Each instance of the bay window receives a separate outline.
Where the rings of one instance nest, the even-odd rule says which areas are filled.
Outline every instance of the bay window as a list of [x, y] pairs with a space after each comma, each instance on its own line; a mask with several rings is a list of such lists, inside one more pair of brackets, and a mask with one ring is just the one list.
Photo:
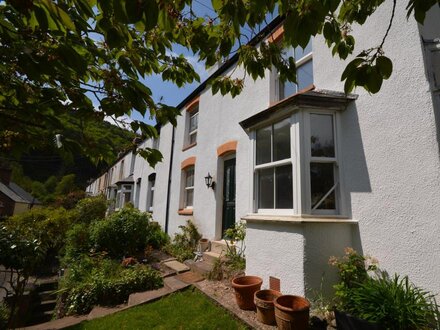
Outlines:
[[338, 160], [336, 138], [336, 113], [328, 111], [298, 111], [287, 118], [273, 122], [255, 130], [254, 175], [254, 207], [256, 212], [268, 214], [339, 214], [339, 187]]

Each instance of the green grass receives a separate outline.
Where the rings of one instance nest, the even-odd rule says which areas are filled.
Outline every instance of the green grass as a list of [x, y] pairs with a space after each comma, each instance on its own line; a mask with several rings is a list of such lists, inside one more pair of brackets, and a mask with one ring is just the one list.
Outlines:
[[119, 330], [146, 329], [248, 329], [245, 325], [237, 320], [228, 312], [217, 305], [202, 293], [194, 288], [190, 288], [184, 291], [177, 292], [162, 299], [148, 304], [135, 307], [101, 318], [90, 321], [86, 321], [67, 329], [74, 330], [78, 330], [82, 329], [91, 330], [101, 330], [115, 329]]

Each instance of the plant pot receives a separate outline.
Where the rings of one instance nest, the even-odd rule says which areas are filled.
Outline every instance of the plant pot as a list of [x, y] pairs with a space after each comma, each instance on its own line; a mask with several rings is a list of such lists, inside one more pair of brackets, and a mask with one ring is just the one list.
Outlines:
[[200, 250], [200, 252], [204, 252], [208, 249], [209, 245], [209, 240], [207, 238], [203, 238], [199, 240]]
[[274, 300], [278, 297], [282, 295], [279, 291], [273, 290], [262, 290], [255, 292], [254, 298], [254, 302], [256, 306], [257, 312], [257, 319], [264, 324], [272, 325], [276, 324], [275, 323]]
[[305, 330], [309, 328], [309, 315], [310, 303], [304, 298], [299, 296], [289, 295], [283, 295], [275, 299], [274, 303], [275, 309], [275, 316], [278, 329], [285, 330], [293, 329], [298, 330]]
[[368, 322], [368, 321], [360, 319], [344, 312], [335, 310], [334, 312], [336, 321], [337, 329], [340, 330], [349, 330], [353, 329], [360, 330], [379, 330], [384, 329], [380, 325]]
[[237, 305], [238, 305], [240, 309], [247, 310], [255, 310], [254, 295], [256, 291], [260, 290], [262, 283], [262, 278], [255, 276], [241, 276], [239, 277], [235, 277], [232, 281], [232, 287], [234, 288]]

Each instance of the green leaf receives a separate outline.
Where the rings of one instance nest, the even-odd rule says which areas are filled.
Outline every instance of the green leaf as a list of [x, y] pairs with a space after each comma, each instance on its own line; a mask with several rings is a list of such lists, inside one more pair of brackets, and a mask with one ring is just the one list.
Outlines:
[[72, 31], [76, 31], [76, 29], [75, 25], [68, 14], [62, 9], [53, 2], [54, 1], [48, 0], [41, 0], [41, 1], [50, 12], [50, 13], [58, 19], [66, 28]]
[[145, 13], [145, 29], [148, 31], [152, 29], [157, 25], [158, 21], [159, 9], [155, 0], [146, 0], [144, 15]]
[[383, 79], [387, 79], [391, 76], [393, 69], [393, 65], [391, 60], [387, 57], [383, 56], [379, 56], [376, 60], [376, 65], [378, 70], [381, 74], [383, 78]]
[[126, 14], [127, 12], [128, 23], [135, 23], [141, 20], [143, 14], [142, 1], [132, 0], [128, 0], [130, 1], [126, 1], [125, 6]]

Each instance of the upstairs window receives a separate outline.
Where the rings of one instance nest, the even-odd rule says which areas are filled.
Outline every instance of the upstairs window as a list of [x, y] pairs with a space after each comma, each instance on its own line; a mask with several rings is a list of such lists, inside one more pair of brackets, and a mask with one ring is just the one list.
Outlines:
[[283, 82], [277, 76], [276, 79], [277, 83], [276, 86], [277, 100], [282, 100], [313, 84], [313, 66], [312, 43], [312, 38], [304, 49], [299, 46], [295, 48], [291, 47], [283, 49], [283, 57], [286, 58], [293, 57], [296, 63], [297, 83], [287, 81]]
[[148, 176], [148, 186], [147, 201], [147, 205], [146, 210], [149, 212], [153, 212], [154, 199], [155, 183], [156, 175], [157, 174], [153, 173]]
[[188, 135], [187, 139], [188, 145], [192, 145], [196, 143], [197, 141], [198, 118], [198, 107], [194, 107], [196, 108], [190, 112], [189, 113]]

